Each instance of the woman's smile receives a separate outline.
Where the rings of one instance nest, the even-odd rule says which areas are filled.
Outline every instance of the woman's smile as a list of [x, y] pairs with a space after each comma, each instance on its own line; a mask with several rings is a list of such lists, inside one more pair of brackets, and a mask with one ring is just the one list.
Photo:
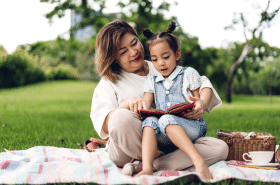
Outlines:
[[146, 74], [144, 70], [144, 52], [143, 47], [137, 36], [134, 35], [130, 33], [126, 33], [122, 38], [120, 41], [120, 48], [118, 54], [119, 58], [118, 58], [117, 62], [120, 66], [122, 70], [129, 73], [133, 73], [141, 75]]
[[140, 54], [138, 57], [131, 61], [131, 62], [138, 63], [139, 62], [141, 57], [140, 58]]

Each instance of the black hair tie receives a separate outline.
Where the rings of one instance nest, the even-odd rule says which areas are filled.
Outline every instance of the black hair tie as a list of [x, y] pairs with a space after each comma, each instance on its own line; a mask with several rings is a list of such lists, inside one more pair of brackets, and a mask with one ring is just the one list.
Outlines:
[[171, 21], [168, 27], [166, 32], [169, 33], [171, 33], [176, 29], [177, 25], [176, 27], [176, 22], [172, 21]]
[[143, 33], [146, 38], [150, 39], [153, 35], [153, 34], [149, 29], [145, 29], [144, 31], [143, 29]]

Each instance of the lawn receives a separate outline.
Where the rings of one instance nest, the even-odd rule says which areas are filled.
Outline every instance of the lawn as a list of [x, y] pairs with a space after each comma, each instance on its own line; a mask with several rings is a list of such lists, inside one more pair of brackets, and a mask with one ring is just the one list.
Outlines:
[[[36, 146], [51, 146], [73, 148], [81, 148], [75, 143], [82, 143], [91, 137], [98, 137], [93, 127], [90, 117], [91, 98], [97, 83], [93, 82], [75, 81], [57, 81], [53, 82], [48, 82], [17, 88], [0, 90], [0, 152], [3, 152], [5, 148], [9, 150], [18, 150], [27, 149]], [[277, 145], [280, 138], [280, 96], [274, 96], [270, 104], [270, 96], [249, 96], [233, 95], [233, 104], [227, 104], [224, 102], [222, 106], [210, 113], [206, 113], [204, 117], [208, 125], [208, 131], [207, 136], [211, 136], [216, 137], [216, 130], [219, 129], [231, 131], [258, 132], [268, 132], [275, 136], [277, 140]], [[216, 184], [229, 184], [227, 180]], [[257, 182], [250, 184], [262, 184]]]
[[[91, 137], [98, 137], [93, 127], [90, 117], [91, 98], [97, 83], [93, 82], [75, 81], [58, 81], [54, 82], [48, 82], [17, 88], [0, 90], [0, 138], [2, 142], [0, 144], [0, 152], [4, 152], [4, 148], [11, 150], [15, 150], [26, 149], [35, 146], [43, 146], [41, 145], [74, 148], [80, 148], [76, 143], [82, 143]], [[222, 106], [210, 113], [205, 113], [204, 117], [208, 125], [208, 131], [207, 136], [211, 136], [216, 137], [216, 130], [219, 129], [231, 131], [258, 132], [268, 132], [275, 136], [277, 140], [277, 145], [280, 138], [280, 96], [274, 96], [270, 104], [270, 96], [255, 96], [233, 95], [233, 104], [228, 104], [224, 102]]]
[[50, 82], [12, 89], [4, 90], [0, 90], [0, 137], [1, 141], [0, 146], [0, 152], [4, 151], [4, 148], [11, 150], [15, 150], [26, 149], [35, 146], [43, 146], [41, 145], [74, 148], [80, 148], [76, 143], [82, 143], [91, 137], [97, 136], [94, 130], [90, 117], [91, 99], [96, 83], [90, 82], [66, 81], [58, 81], [56, 82]]
[[210, 113], [205, 113], [204, 119], [205, 119], [208, 125], [208, 136], [216, 136], [216, 130], [219, 129], [231, 131], [254, 132], [267, 132], [276, 137], [277, 144], [279, 143], [280, 135], [280, 96], [273, 96], [271, 104], [269, 96], [256, 96], [234, 95], [232, 103], [227, 105], [224, 100], [222, 105], [209, 114]]

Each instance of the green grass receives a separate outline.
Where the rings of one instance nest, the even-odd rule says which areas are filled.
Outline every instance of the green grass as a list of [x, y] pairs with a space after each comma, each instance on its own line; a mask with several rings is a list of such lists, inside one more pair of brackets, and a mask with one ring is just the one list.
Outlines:
[[[4, 148], [11, 150], [19, 150], [41, 145], [74, 148], [80, 148], [76, 143], [82, 143], [91, 137], [98, 137], [93, 127], [90, 117], [91, 100], [94, 89], [98, 83], [94, 82], [73, 81], [58, 81], [54, 82], [48, 82], [17, 88], [0, 90], [0, 138], [2, 142], [0, 144], [0, 152], [4, 151]], [[204, 118], [208, 125], [208, 129], [207, 136], [211, 136], [216, 137], [216, 130], [219, 129], [231, 131], [256, 132], [267, 132], [276, 137], [277, 143], [280, 138], [280, 96], [274, 96], [270, 104], [270, 96], [256, 96], [234, 95], [232, 104], [228, 104], [223, 101], [223, 105], [210, 113], [205, 113]]]
[[[3, 152], [5, 148], [9, 150], [18, 150], [27, 149], [34, 146], [51, 146], [73, 148], [80, 148], [76, 143], [82, 143], [91, 137], [98, 137], [93, 127], [90, 117], [90, 111], [92, 95], [97, 82], [69, 81], [57, 81], [55, 82], [48, 82], [17, 88], [0, 90], [0, 152]], [[204, 117], [208, 125], [208, 131], [207, 136], [211, 136], [216, 137], [216, 130], [219, 129], [231, 131], [256, 132], [267, 132], [275, 136], [278, 144], [280, 137], [280, 96], [274, 96], [270, 104], [270, 96], [249, 96], [233, 95], [233, 104], [228, 104], [223, 101], [223, 105], [209, 114], [207, 112]], [[225, 180], [215, 184], [263, 184], [259, 182], [234, 181]]]
[[2, 90], [0, 92], [0, 152], [4, 151], [4, 148], [11, 150], [15, 150], [26, 149], [35, 146], [52, 146], [72, 148], [80, 148], [76, 143], [82, 143], [91, 137], [97, 137], [97, 136], [90, 118], [90, 111], [92, 94], [97, 83], [89, 82], [67, 81], [58, 81], [56, 82], [52, 82], [42, 83], [30, 86], [12, 89]]
[[233, 95], [233, 102], [230, 104], [223, 102], [222, 106], [219, 107], [209, 114], [205, 112], [204, 118], [208, 125], [208, 129], [207, 136], [216, 136], [216, 130], [218, 129], [230, 131], [255, 132], [267, 132], [276, 137], [277, 144], [279, 143], [280, 135], [280, 96], [274, 96], [272, 99], [272, 103], [270, 103], [270, 96], [253, 96], [237, 95]]

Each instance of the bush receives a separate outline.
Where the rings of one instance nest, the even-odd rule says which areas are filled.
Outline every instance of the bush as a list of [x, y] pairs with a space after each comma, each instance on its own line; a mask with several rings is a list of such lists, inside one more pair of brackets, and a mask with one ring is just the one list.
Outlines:
[[[77, 68], [78, 72], [78, 78], [85, 80], [92, 80], [99, 81], [100, 78], [94, 67], [94, 59], [95, 47], [94, 49], [95, 38], [91, 38], [86, 42], [81, 42], [77, 40], [66, 40], [58, 37], [56, 40], [44, 42], [39, 42], [29, 45], [31, 44], [21, 46], [21, 48], [28, 51], [28, 53], [39, 57], [40, 61], [40, 66], [45, 72], [49, 79], [53, 80], [60, 79], [69, 79], [69, 77], [61, 72], [65, 69], [60, 69], [56, 66], [58, 66], [62, 63], [64, 64], [68, 64], [72, 67]], [[77, 73], [67, 67], [66, 68], [74, 73], [74, 75]], [[69, 76], [71, 77], [70, 79], [73, 79], [73, 76]]]
[[68, 79], [77, 80], [81, 77], [80, 76], [77, 69], [68, 64], [64, 64], [62, 63], [57, 66], [53, 68], [50, 68], [48, 76], [50, 80], [61, 80]]
[[43, 81], [46, 79], [45, 75], [42, 69], [39, 68], [34, 61], [29, 61], [27, 56], [23, 53], [18, 52], [1, 59], [0, 66], [0, 88], [18, 87], [21, 86], [38, 82]]
[[[277, 57], [270, 61], [265, 61], [259, 73], [255, 73], [251, 75], [252, 81], [252, 86], [251, 88], [256, 91], [256, 94], [261, 94], [278, 95], [280, 94], [280, 57]], [[257, 86], [262, 86], [260, 87]], [[258, 87], [258, 89], [256, 88], [257, 87]]]

